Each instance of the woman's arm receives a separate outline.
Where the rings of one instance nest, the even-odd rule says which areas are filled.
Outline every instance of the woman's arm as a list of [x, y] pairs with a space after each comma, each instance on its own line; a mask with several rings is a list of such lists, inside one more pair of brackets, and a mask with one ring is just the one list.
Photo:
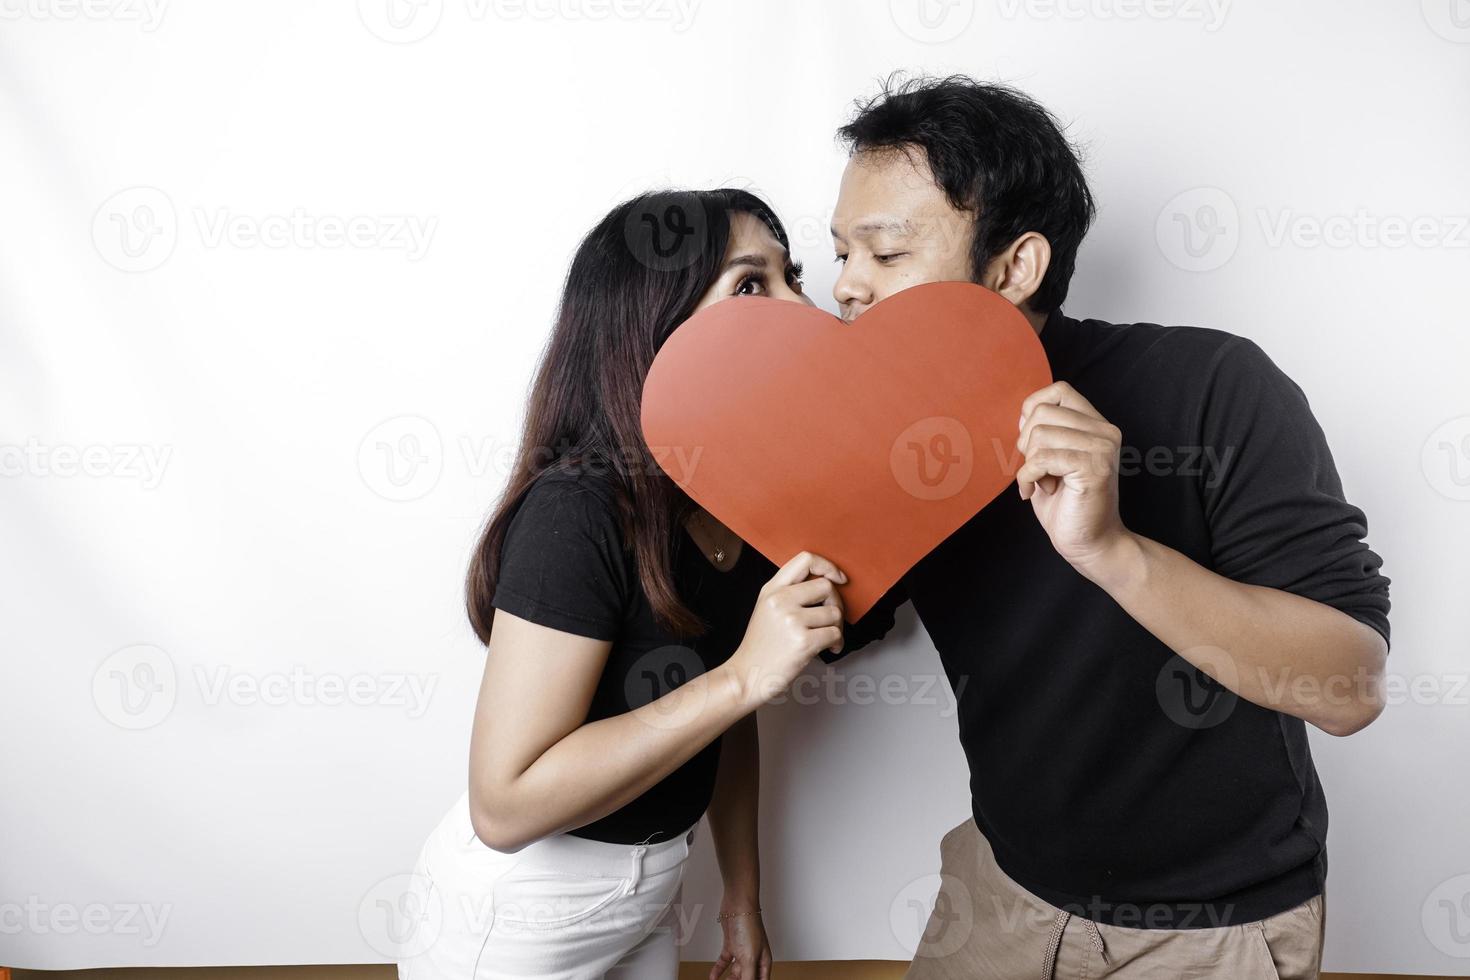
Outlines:
[[583, 724], [612, 644], [539, 625], [501, 611], [495, 616], [472, 735], [469, 781], [471, 818], [477, 837], [495, 850], [516, 850], [544, 837], [590, 823], [626, 805], [678, 768], [735, 722], [784, 689], [818, 650], [841, 643], [841, 609], [833, 583], [846, 577], [826, 560], [803, 552], [782, 568], [763, 589], [741, 646], [726, 663], [634, 711]]
[[721, 912], [753, 911], [759, 909], [758, 795], [759, 791], [759, 746], [756, 714], [750, 713], [726, 731], [721, 747], [719, 770], [708, 816], [720, 869], [725, 886]]
[[760, 913], [760, 869], [758, 839], [759, 754], [757, 716], [753, 711], [734, 725], [723, 737], [717, 781], [708, 815], [718, 861], [725, 887], [719, 913], [728, 916], [723, 922], [724, 946], [709, 975], [715, 980], [729, 967], [735, 966], [739, 976], [759, 980], [769, 975], [771, 955]]

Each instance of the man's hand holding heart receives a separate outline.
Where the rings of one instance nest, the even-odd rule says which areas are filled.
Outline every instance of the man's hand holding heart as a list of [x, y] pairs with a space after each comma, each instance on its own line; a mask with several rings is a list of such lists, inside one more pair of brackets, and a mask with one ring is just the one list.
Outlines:
[[1016, 473], [1021, 498], [1030, 500], [1036, 515], [1058, 553], [1090, 580], [1098, 581], [1113, 569], [1131, 535], [1119, 516], [1118, 479], [1121, 433], [1067, 382], [1055, 382], [1030, 394], [1023, 402], [1016, 445], [1025, 460]]

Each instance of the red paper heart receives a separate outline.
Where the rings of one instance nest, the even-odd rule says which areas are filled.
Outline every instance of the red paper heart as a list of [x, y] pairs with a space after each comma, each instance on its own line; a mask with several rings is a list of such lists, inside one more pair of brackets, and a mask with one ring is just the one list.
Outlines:
[[915, 286], [883, 300], [851, 324], [813, 307], [765, 298], [733, 298], [705, 308], [680, 326], [661, 348], [646, 378], [642, 404], [643, 435], [666, 473], [695, 501], [778, 566], [803, 549], [831, 558], [850, 578], [841, 592], [849, 620], [856, 620], [910, 568], [1011, 484], [1022, 459], [1014, 444], [1023, 398], [1052, 381], [1048, 362], [1033, 328], [1010, 302], [976, 284], [950, 282]]

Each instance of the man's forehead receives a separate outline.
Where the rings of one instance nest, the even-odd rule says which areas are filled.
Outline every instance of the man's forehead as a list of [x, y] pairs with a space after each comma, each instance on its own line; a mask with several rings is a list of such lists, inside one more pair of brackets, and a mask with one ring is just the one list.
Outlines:
[[855, 220], [846, 222], [840, 214], [833, 217], [832, 233], [856, 237], [880, 234], [901, 236], [913, 234], [917, 229], [917, 224], [912, 218], [889, 214], [875, 214], [862, 216]]

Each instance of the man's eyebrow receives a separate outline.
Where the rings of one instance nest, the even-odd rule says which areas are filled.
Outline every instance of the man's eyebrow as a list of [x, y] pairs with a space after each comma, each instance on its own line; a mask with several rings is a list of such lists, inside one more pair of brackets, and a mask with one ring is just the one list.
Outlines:
[[[866, 220], [850, 226], [849, 232], [856, 238], [879, 232], [886, 232], [898, 235], [909, 235], [914, 231], [914, 225], [910, 220], [897, 218], [883, 218]], [[834, 238], [844, 238], [835, 225], [829, 230]]]

